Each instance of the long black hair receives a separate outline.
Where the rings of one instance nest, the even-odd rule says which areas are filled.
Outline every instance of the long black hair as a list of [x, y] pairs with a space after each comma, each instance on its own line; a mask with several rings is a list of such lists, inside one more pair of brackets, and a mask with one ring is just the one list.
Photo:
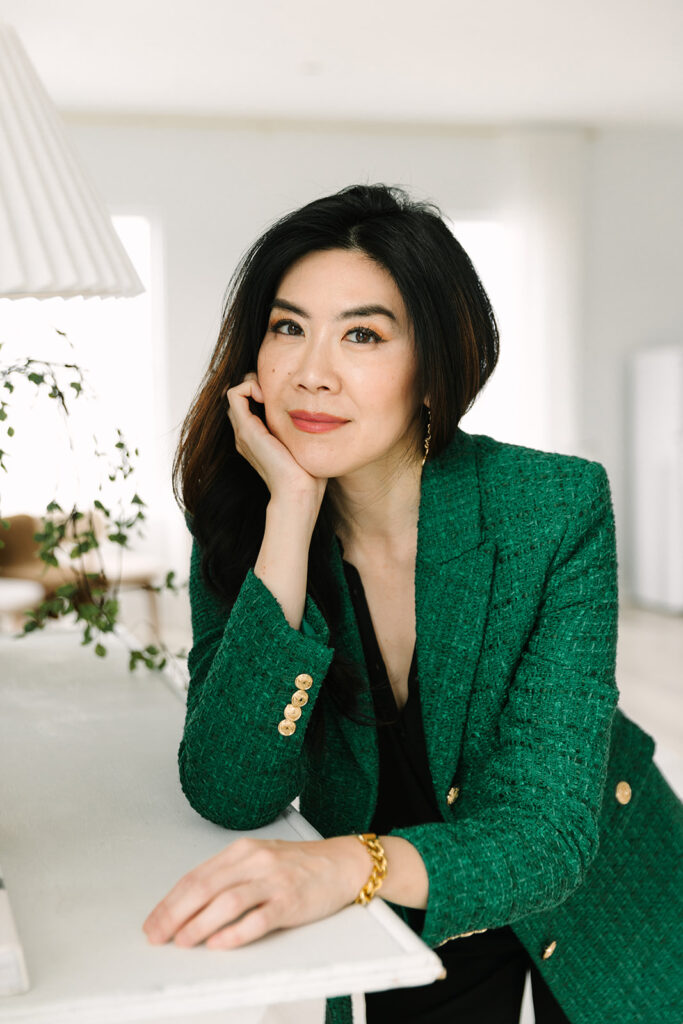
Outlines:
[[[453, 438], [460, 421], [492, 373], [498, 358], [499, 334], [493, 309], [474, 267], [433, 203], [412, 200], [402, 188], [378, 184], [352, 186], [314, 201], [282, 217], [262, 234], [245, 254], [228, 285], [218, 340], [206, 374], [184, 422], [174, 464], [173, 477], [176, 496], [189, 518], [201, 555], [202, 574], [205, 584], [231, 607], [250, 567], [254, 566], [264, 534], [268, 491], [261, 477], [235, 449], [234, 434], [225, 410], [225, 391], [256, 369], [259, 348], [267, 328], [270, 307], [282, 277], [297, 260], [311, 252], [339, 249], [364, 253], [391, 274], [401, 294], [413, 328], [417, 362], [417, 392], [429, 396], [431, 431], [429, 459], [437, 458]], [[330, 546], [334, 541], [334, 521], [327, 495], [322, 505], [309, 550], [308, 590], [329, 623], [333, 646], [341, 608], [329, 563]], [[327, 697], [342, 713], [355, 718], [355, 695], [364, 684], [362, 670], [336, 652], [323, 687]], [[320, 744], [324, 701], [318, 699], [306, 735]]]

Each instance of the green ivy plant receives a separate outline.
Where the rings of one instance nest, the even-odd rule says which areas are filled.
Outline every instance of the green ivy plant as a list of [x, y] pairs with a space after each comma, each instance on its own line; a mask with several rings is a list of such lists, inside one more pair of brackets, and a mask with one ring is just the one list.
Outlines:
[[[75, 504], [66, 511], [55, 499], [47, 505], [36, 540], [39, 544], [38, 555], [45, 565], [60, 568], [70, 566], [72, 579], [57, 587], [53, 595], [28, 613], [20, 636], [25, 636], [46, 626], [49, 621], [70, 616], [82, 626], [82, 645], [94, 644], [94, 653], [101, 658], [107, 655], [106, 640], [108, 634], [117, 636], [129, 650], [129, 666], [132, 671], [141, 663], [153, 670], [162, 670], [170, 657], [185, 657], [185, 652], [171, 653], [162, 642], [135, 649], [120, 628], [120, 579], [113, 579], [106, 573], [93, 511], [81, 509]], [[10, 441], [16, 433], [9, 420], [16, 387], [30, 386], [56, 402], [67, 426], [67, 435], [73, 448], [68, 426], [71, 402], [88, 392], [85, 375], [76, 363], [47, 361], [28, 357], [12, 362], [0, 361], [0, 429]], [[129, 548], [132, 535], [142, 536], [146, 504], [137, 493], [126, 500], [122, 485], [134, 471], [138, 448], [130, 449], [121, 431], [117, 427], [112, 451], [101, 450], [95, 437], [95, 457], [106, 461], [106, 473], [113, 490], [119, 490], [117, 509], [111, 501], [103, 502], [103, 485], [98, 483], [98, 494], [90, 504], [96, 509], [108, 540], [122, 549]], [[181, 588], [171, 570], [162, 584], [151, 589], [157, 592], [167, 590], [177, 594]], [[7, 452], [0, 447], [0, 469], [8, 473]], [[0, 518], [0, 526], [9, 529], [9, 520]], [[0, 548], [5, 546], [0, 533]], [[64, 331], [56, 331], [67, 340]]]

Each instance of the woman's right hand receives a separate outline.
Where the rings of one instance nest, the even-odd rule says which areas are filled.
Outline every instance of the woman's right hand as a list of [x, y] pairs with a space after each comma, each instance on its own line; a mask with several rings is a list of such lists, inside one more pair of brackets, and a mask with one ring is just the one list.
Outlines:
[[246, 375], [241, 383], [227, 390], [228, 416], [234, 432], [236, 449], [262, 477], [271, 495], [267, 510], [264, 535], [253, 572], [267, 587], [279, 603], [288, 622], [295, 630], [300, 628], [306, 599], [309, 547], [328, 480], [314, 477], [298, 464], [287, 447], [269, 431], [266, 424], [249, 409], [249, 398], [263, 405], [264, 397], [255, 372]]
[[228, 416], [234, 431], [236, 449], [252, 466], [266, 483], [272, 499], [277, 502], [310, 500], [318, 512], [328, 480], [312, 476], [298, 464], [287, 447], [269, 431], [265, 423], [249, 409], [249, 398], [263, 405], [264, 397], [255, 372], [246, 375], [241, 383], [227, 390]]

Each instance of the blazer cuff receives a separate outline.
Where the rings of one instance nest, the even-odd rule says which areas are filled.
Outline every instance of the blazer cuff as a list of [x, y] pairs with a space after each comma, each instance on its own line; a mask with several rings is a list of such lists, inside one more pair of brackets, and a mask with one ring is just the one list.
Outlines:
[[315, 638], [325, 645], [329, 644], [330, 632], [327, 623], [314, 600], [307, 594], [304, 613], [302, 620], [300, 631], [305, 637]]

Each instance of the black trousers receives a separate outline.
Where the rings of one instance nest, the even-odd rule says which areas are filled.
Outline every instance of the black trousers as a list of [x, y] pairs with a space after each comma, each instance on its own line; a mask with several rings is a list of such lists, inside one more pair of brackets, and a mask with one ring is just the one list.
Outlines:
[[450, 941], [436, 950], [447, 970], [447, 978], [428, 985], [365, 994], [367, 1024], [394, 1024], [399, 1021], [414, 1024], [518, 1024], [527, 970], [531, 972], [531, 979], [535, 1024], [570, 1024], [530, 957], [509, 926]]

